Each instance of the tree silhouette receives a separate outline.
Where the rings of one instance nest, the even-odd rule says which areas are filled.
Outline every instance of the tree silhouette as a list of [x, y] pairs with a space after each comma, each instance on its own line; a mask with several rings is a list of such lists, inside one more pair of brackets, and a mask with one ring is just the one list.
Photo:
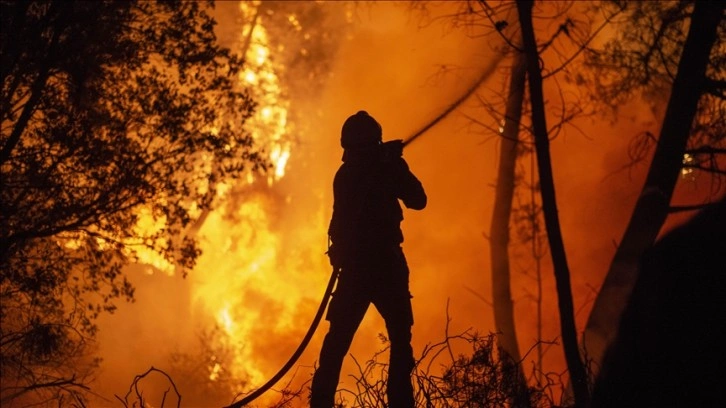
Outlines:
[[[521, 359], [517, 338], [514, 314], [514, 303], [512, 299], [509, 257], [510, 223], [515, 186], [515, 171], [519, 139], [519, 131], [525, 87], [526, 69], [525, 62], [522, 54], [518, 52], [515, 56], [512, 65], [504, 124], [501, 134], [501, 141], [494, 206], [490, 230], [490, 247], [492, 270], [492, 297], [494, 305], [494, 317], [504, 360], [509, 357], [517, 368]], [[528, 406], [528, 399], [516, 392], [514, 406]], [[522, 394], [526, 394], [526, 379], [520, 371]], [[526, 402], [518, 402], [517, 398]]]
[[641, 257], [640, 272], [627, 305], [623, 312], [615, 339], [605, 354], [593, 392], [593, 407], [636, 406], [646, 407], [683, 406], [719, 406], [724, 399], [723, 383], [726, 377], [721, 369], [723, 362], [722, 346], [726, 340], [726, 332], [716, 329], [722, 325], [726, 307], [722, 294], [726, 288], [726, 282], [723, 278], [723, 268], [726, 260], [726, 196], [701, 211], [685, 223], [664, 234]]
[[[520, 361], [514, 318], [514, 305], [510, 283], [509, 248], [510, 220], [516, 188], [525, 184], [515, 171], [516, 155], [523, 150], [537, 151], [539, 170], [551, 179], [548, 142], [571, 120], [584, 111], [581, 100], [564, 100], [559, 123], [547, 130], [544, 123], [544, 103], [541, 96], [538, 101], [532, 100], [540, 109], [539, 134], [534, 136], [534, 143], [517, 134], [521, 129], [530, 134], [538, 131], [526, 123], [520, 126], [521, 116], [528, 117], [529, 113], [521, 115], [524, 93], [525, 62], [514, 63], [510, 75], [510, 86], [506, 101], [506, 110], [480, 98], [483, 107], [497, 119], [499, 129], [475, 118], [471, 120], [501, 137], [501, 144], [490, 238], [492, 269], [492, 295], [495, 323], [503, 351], [516, 361]], [[542, 5], [531, 12], [538, 19], [547, 21], [552, 30], [537, 27], [546, 34], [532, 40], [531, 48], [538, 52], [529, 58], [534, 60], [539, 73], [536, 86], [541, 89], [541, 82], [562, 72], [569, 72], [573, 62], [617, 12], [603, 14], [603, 21], [599, 21], [585, 8], [575, 2], [562, 2], [555, 4]], [[577, 347], [577, 335], [574, 319], [568, 267], [557, 218], [553, 187], [551, 181], [542, 192], [543, 198], [548, 200], [545, 218], [549, 238], [560, 243], [553, 250], [556, 266], [557, 295], [560, 301], [560, 315], [568, 365], [575, 369], [569, 373], [579, 378], [581, 395], [586, 395], [588, 382]], [[517, 23], [517, 9], [523, 5], [512, 2], [473, 2], [467, 2], [457, 17], [467, 25], [483, 28], [487, 35], [502, 37], [515, 57], [523, 59], [522, 42], [519, 38], [521, 23]], [[525, 242], [531, 243], [532, 255], [539, 265], [541, 247], [538, 243], [538, 219], [542, 214], [532, 198], [531, 204], [514, 207], [514, 224]], [[545, 53], [547, 62], [556, 61], [554, 66], [545, 66], [539, 56]], [[538, 265], [538, 301], [541, 308], [541, 283]], [[529, 192], [539, 191], [540, 183], [532, 181]], [[527, 401], [513, 399], [514, 406], [523, 406]], [[541, 338], [538, 347], [540, 364], [542, 360]], [[537, 332], [542, 333], [540, 320]]]
[[245, 89], [239, 87], [236, 75], [244, 62], [217, 44], [207, 5], [195, 2], [3, 2], [0, 47], [2, 66], [0, 177], [0, 340], [3, 365], [0, 391], [3, 404], [20, 398], [24, 402], [56, 398], [70, 387], [82, 392], [83, 370], [79, 360], [69, 365], [67, 359], [87, 355], [89, 341], [96, 331], [94, 320], [101, 312], [114, 310], [114, 299], [133, 298], [133, 288], [123, 275], [123, 267], [143, 255], [189, 270], [200, 253], [193, 239], [175, 237], [202, 210], [209, 207], [215, 194], [206, 194], [220, 180], [231, 179], [267, 166], [243, 126], [255, 106]]
[[546, 124], [544, 99], [542, 87], [542, 73], [539, 64], [539, 56], [532, 23], [532, 12], [533, 2], [521, 1], [516, 4], [522, 30], [522, 40], [527, 63], [527, 74], [532, 110], [532, 122], [537, 160], [537, 167], [540, 179], [543, 211], [556, 282], [560, 322], [565, 358], [573, 385], [576, 407], [586, 407], [589, 403], [588, 380], [578, 348], [569, 270], [558, 218], [549, 147], [549, 137]]
[[[723, 152], [726, 118], [723, 112], [724, 86], [724, 56], [717, 51], [722, 49], [726, 32], [723, 28], [724, 3], [718, 2], [686, 2], [672, 3], [628, 2], [628, 19], [620, 37], [592, 56], [591, 64], [601, 67], [596, 72], [596, 90], [606, 95], [618, 96], [610, 100], [617, 104], [638, 90], [651, 95], [660, 88], [670, 87], [670, 96], [647, 176], [626, 229], [616, 251], [587, 323], [584, 339], [585, 348], [595, 362], [599, 362], [605, 350], [616, 334], [619, 320], [639, 273], [639, 266], [642, 255], [655, 241], [671, 209], [671, 198], [682, 169], [692, 166], [719, 174], [723, 174], [715, 155]], [[690, 162], [684, 160], [690, 152], [696, 159]], [[609, 69], [601, 69], [606, 64]]]

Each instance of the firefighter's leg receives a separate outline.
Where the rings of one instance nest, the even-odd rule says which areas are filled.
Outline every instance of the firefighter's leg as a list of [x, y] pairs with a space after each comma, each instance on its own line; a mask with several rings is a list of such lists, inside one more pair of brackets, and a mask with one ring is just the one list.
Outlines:
[[411, 381], [411, 373], [414, 367], [415, 362], [411, 345], [411, 322], [406, 316], [406, 310], [410, 310], [410, 301], [406, 295], [405, 303], [398, 310], [393, 313], [387, 313], [385, 317], [387, 330], [390, 342], [390, 358], [389, 375], [387, 393], [390, 408], [412, 408], [414, 405], [413, 392]]
[[337, 388], [341, 368], [343, 360], [348, 351], [355, 333], [366, 312], [369, 303], [368, 300], [354, 294], [342, 293], [339, 289], [331, 302], [327, 318], [330, 322], [329, 332], [325, 336], [319, 360], [319, 365], [314, 374], [311, 389], [311, 396], [310, 403], [312, 408], [329, 408], [334, 406], [335, 392]]
[[390, 408], [414, 408], [413, 388], [411, 382], [411, 375], [415, 362], [411, 345], [411, 328], [413, 324], [413, 318], [411, 298], [408, 288], [408, 268], [401, 252], [400, 257], [393, 260], [394, 267], [391, 274], [392, 278], [381, 291], [377, 291], [374, 297], [373, 302], [385, 321], [390, 343], [390, 361], [387, 394]]

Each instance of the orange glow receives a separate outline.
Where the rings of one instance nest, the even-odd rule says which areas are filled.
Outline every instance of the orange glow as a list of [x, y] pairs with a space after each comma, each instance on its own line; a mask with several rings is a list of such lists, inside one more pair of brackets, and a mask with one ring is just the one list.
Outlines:
[[[270, 373], [260, 368], [260, 356], [253, 339], [264, 331], [278, 332], [296, 328], [293, 320], [303, 299], [299, 283], [282, 277], [279, 272], [290, 265], [281, 260], [282, 231], [275, 231], [268, 206], [269, 199], [264, 192], [249, 195], [246, 189], [257, 189], [257, 176], [251, 173], [247, 177], [248, 187], [233, 186], [230, 181], [223, 181], [225, 195], [219, 209], [211, 211], [198, 235], [203, 253], [191, 278], [191, 298], [194, 308], [215, 321], [234, 346], [230, 366], [215, 362], [209, 377], [214, 382], [222, 369], [230, 372], [234, 378], [247, 379], [252, 384], [262, 384]], [[241, 86], [251, 86], [258, 102], [258, 109], [247, 125], [257, 143], [266, 148], [272, 167], [266, 180], [268, 188], [284, 177], [287, 162], [291, 154], [291, 144], [288, 140], [287, 117], [288, 103], [282, 95], [282, 89], [276, 73], [277, 67], [271, 62], [266, 30], [259, 22], [253, 27], [249, 27], [240, 34], [240, 43], [247, 41], [246, 57], [248, 64], [240, 76]], [[265, 318], [265, 311], [259, 310], [255, 302], [266, 302], [275, 315]], [[248, 15], [256, 10], [248, 3], [240, 3], [241, 13]], [[234, 198], [235, 191], [241, 191], [244, 197], [240, 200]]]
[[[344, 35], [327, 83], [320, 96], [288, 95], [278, 75], [285, 68], [275, 65], [264, 25], [238, 27], [233, 17], [221, 26], [235, 30], [234, 51], [246, 47], [247, 69], [239, 74], [240, 85], [254, 88], [259, 109], [246, 125], [273, 165], [264, 178], [251, 172], [241, 181], [222, 180], [217, 187], [219, 206], [207, 215], [197, 234], [203, 254], [185, 282], [177, 276], [140, 276], [137, 306], [123, 306], [101, 331], [102, 350], [110, 367], [123, 366], [124, 373], [104, 373], [105, 387], [121, 394], [119, 387], [152, 364], [163, 368], [165, 353], [174, 348], [193, 350], [198, 327], [217, 326], [232, 352], [228, 360], [217, 354], [206, 355], [204, 377], [214, 383], [231, 374], [237, 384], [231, 395], [218, 395], [219, 404], [230, 403], [234, 392], [248, 392], [261, 385], [279, 369], [300, 342], [314, 314], [330, 273], [326, 255], [326, 231], [332, 205], [332, 180], [342, 152], [338, 143], [341, 122], [350, 114], [364, 108], [382, 123], [384, 140], [404, 139], [427, 122], [463, 92], [494, 53], [492, 39], [451, 30], [444, 21], [424, 27], [402, 7], [393, 2], [378, 2], [363, 12], [346, 9], [341, 14], [358, 24], [353, 32]], [[426, 344], [441, 340], [446, 325], [452, 335], [471, 327], [484, 334], [493, 331], [488, 233], [494, 194], [499, 143], [489, 134], [484, 135], [465, 115], [487, 121], [491, 129], [502, 129], [502, 122], [484, 116], [476, 97], [470, 100], [405, 150], [405, 157], [427, 190], [430, 205], [420, 213], [404, 212], [404, 246], [410, 269], [415, 319], [413, 345], [417, 358]], [[657, 134], [659, 122], [641, 102], [622, 108], [634, 117], [614, 124], [584, 118], [576, 123], [583, 132], [567, 130], [552, 141], [553, 164], [562, 229], [570, 265], [578, 329], [582, 331], [595, 293], [606, 271], [644, 177], [643, 167], [618, 172], [628, 162], [627, 147], [631, 137], [647, 128]], [[512, 287], [520, 347], [523, 354], [537, 341], [534, 265], [528, 246], [516, 243], [513, 232]], [[381, 320], [371, 307], [349, 351], [362, 363], [383, 347], [375, 335], [386, 332]], [[551, 266], [546, 255], [543, 264], [543, 341], [559, 340], [559, 321]], [[324, 320], [310, 346], [298, 363], [293, 385], [304, 383], [312, 372], [327, 325]], [[565, 371], [561, 345], [545, 347], [544, 371]], [[481, 100], [493, 100], [505, 77], [500, 74], [485, 83], [478, 95]], [[174, 268], [156, 254], [140, 252], [139, 260], [171, 275]], [[349, 375], [357, 370], [349, 357], [341, 376], [341, 387], [353, 389]], [[243, 2], [233, 6], [249, 23], [257, 3]], [[138, 228], [155, 229], [155, 219], [142, 211]], [[445, 63], [462, 69], [442, 76], [438, 68]], [[548, 106], [549, 124], [559, 121], [557, 107]], [[301, 132], [292, 118], [301, 118], [312, 131]], [[299, 31], [301, 22], [293, 15], [286, 17], [292, 28]], [[524, 365], [528, 374], [537, 358], [531, 353]], [[260, 401], [260, 407], [277, 398], [272, 392]], [[130, 332], [139, 333], [137, 338], [119, 341]], [[212, 158], [200, 158], [201, 172]], [[555, 89], [544, 89], [547, 95], [560, 95]], [[697, 196], [692, 192], [680, 192], [682, 197]], [[294, 403], [305, 407], [306, 398]]]
[[[264, 382], [279, 362], [260, 350], [267, 342], [267, 336], [291, 337], [283, 354], [293, 347], [295, 333], [305, 329], [296, 321], [314, 313], [309, 297], [321, 283], [308, 281], [295, 262], [283, 260], [288, 254], [283, 254], [283, 232], [272, 215], [276, 202], [271, 190], [285, 175], [292, 148], [288, 126], [289, 102], [285, 99], [277, 74], [280, 67], [271, 62], [266, 30], [258, 21], [257, 25], [239, 30], [234, 52], [246, 51], [247, 65], [239, 75], [240, 87], [252, 90], [258, 107], [254, 115], [246, 123], [245, 130], [250, 132], [258, 146], [262, 147], [272, 167], [261, 181], [261, 174], [249, 170], [243, 183], [227, 180], [220, 180], [216, 186], [218, 208], [206, 214], [192, 207], [192, 216], [204, 217], [202, 227], [195, 233], [204, 254], [188, 277], [189, 305], [193, 331], [215, 326], [219, 328], [217, 343], [230, 345], [229, 354], [223, 361], [214, 355], [203, 356], [207, 379], [213, 383], [225, 376], [233, 378], [237, 386], [217, 398], [229, 398], [233, 392], [243, 392]], [[176, 267], [157, 252], [128, 242], [129, 253], [133, 252], [144, 273], [151, 276], [159, 272], [173, 279]], [[164, 218], [155, 217], [148, 208], [138, 210], [137, 233], [144, 237], [159, 232]], [[202, 177], [210, 171], [214, 157], [199, 156], [195, 167]], [[320, 248], [318, 258], [305, 264], [304, 269], [324, 269], [322, 252]], [[255, 3], [239, 3], [240, 14], [248, 17], [255, 12]], [[210, 187], [202, 182], [195, 187], [203, 193]], [[161, 294], [154, 294], [157, 301], [165, 297]], [[188, 332], [184, 337], [194, 337], [196, 333]], [[177, 339], [179, 344], [187, 344], [187, 340]], [[315, 230], [322, 230], [322, 225], [317, 224]], [[74, 245], [74, 240], [69, 240], [66, 245]]]

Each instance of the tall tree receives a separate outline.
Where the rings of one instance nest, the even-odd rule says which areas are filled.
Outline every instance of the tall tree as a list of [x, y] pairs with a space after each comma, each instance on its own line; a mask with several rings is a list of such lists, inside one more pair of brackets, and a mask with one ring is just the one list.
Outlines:
[[[526, 72], [525, 58], [520, 51], [515, 53], [510, 75], [509, 89], [507, 98], [504, 125], [502, 130], [494, 205], [490, 230], [490, 251], [492, 270], [492, 298], [494, 306], [494, 319], [499, 342], [506, 360], [519, 367], [521, 359], [517, 337], [511, 287], [511, 278], [509, 258], [510, 224], [515, 185], [515, 170], [518, 152], [520, 123], [524, 96]], [[520, 369], [520, 388], [513, 402], [515, 407], [528, 406], [526, 380]]]
[[212, 204], [208, 192], [220, 179], [230, 179], [267, 166], [243, 126], [255, 106], [245, 90], [239, 87], [236, 75], [244, 62], [216, 43], [213, 20], [207, 12], [209, 4], [176, 1], [168, 2], [2, 2], [1, 6], [3, 31], [0, 37], [0, 53], [2, 74], [0, 156], [0, 348], [3, 366], [0, 381], [0, 401], [3, 405], [37, 402], [84, 390], [85, 358], [92, 360], [88, 346], [96, 331], [94, 319], [103, 311], [113, 311], [115, 299], [132, 298], [134, 290], [123, 274], [123, 266], [146, 255], [190, 269], [200, 253], [193, 239], [177, 239], [178, 233], [201, 211]]
[[[503, 136], [497, 180], [495, 201], [490, 236], [492, 271], [493, 307], [496, 325], [506, 354], [519, 356], [514, 323], [514, 303], [512, 298], [511, 277], [509, 266], [509, 230], [514, 193], [518, 181], [514, 171], [516, 146], [523, 147], [518, 134], [512, 136], [511, 113], [518, 112], [517, 123], [522, 109], [514, 105], [523, 101], [524, 77], [526, 70], [523, 62], [520, 68], [513, 67], [510, 92], [506, 105], [507, 112], [501, 112], [488, 102], [482, 101], [486, 109], [493, 112], [498, 121], [503, 115], [507, 122], [501, 124], [505, 127], [493, 131]], [[558, 65], [548, 68], [541, 66], [543, 79], [564, 72], [597, 34], [616, 14], [609, 13], [603, 14], [604, 20], [596, 23], [594, 17], [588, 13], [583, 14], [576, 1], [544, 4], [536, 10], [537, 18], [556, 24], [548, 24], [554, 29], [543, 29], [549, 38], [539, 38], [536, 46], [540, 54], [547, 52], [552, 56], [547, 61], [557, 61]], [[519, 24], [509, 24], [516, 19], [517, 8], [514, 2], [472, 2], [459, 14], [467, 17], [464, 22], [477, 26], [489, 27], [490, 33], [497, 32], [503, 37], [509, 49], [521, 53], [521, 40], [515, 40], [519, 35]], [[523, 241], [532, 243], [532, 254], [537, 265], [538, 295], [538, 339], [541, 340], [541, 280], [539, 262], [544, 254], [538, 240], [538, 226], [541, 213], [533, 198], [532, 204], [514, 208], [518, 230]], [[563, 101], [560, 122], [552, 129], [560, 129], [582, 111], [579, 101]], [[539, 189], [539, 183], [533, 180], [530, 189], [532, 197]], [[542, 352], [538, 344], [539, 358], [539, 370], [541, 370]], [[480, 120], [471, 119], [487, 128], [492, 129]], [[518, 87], [522, 87], [522, 94], [518, 96]], [[521, 74], [521, 81], [514, 78]], [[527, 225], [521, 226], [523, 219]], [[513, 29], [514, 35], [508, 34]], [[528, 125], [525, 129], [532, 130]]]
[[561, 331], [566, 362], [572, 380], [576, 407], [586, 407], [589, 403], [588, 379], [579, 353], [570, 280], [570, 275], [558, 217], [549, 146], [549, 137], [546, 122], [539, 53], [532, 23], [533, 1], [518, 1], [517, 7], [522, 33], [523, 46], [526, 59], [527, 73], [532, 111], [532, 121], [538, 170], [541, 188], [542, 204], [546, 228], [555, 275], [558, 301]]
[[[712, 154], [716, 150], [702, 143], [710, 141], [724, 143], [724, 116], [698, 116], [699, 110], [709, 115], [714, 113], [709, 107], [723, 105], [724, 85], [723, 54], [718, 55], [724, 44], [724, 2], [699, 2], [629, 3], [631, 21], [619, 39], [620, 43], [605, 50], [611, 52], [610, 64], [625, 71], [625, 80], [618, 83], [627, 85], [630, 74], [640, 76], [640, 86], [653, 86], [653, 82], [673, 82], [664, 118], [647, 175], [634, 209], [594, 304], [585, 329], [584, 345], [589, 356], [597, 363], [601, 361], [604, 352], [615, 336], [620, 318], [638, 276], [640, 260], [644, 252], [653, 245], [670, 211], [671, 200], [679, 175], [684, 165], [684, 154], [688, 153], [689, 144], [697, 140], [701, 154]], [[711, 126], [703, 126], [704, 120], [710, 122]], [[720, 46], [713, 47], [718, 37]], [[704, 95], [721, 101], [708, 100]], [[711, 73], [711, 80], [705, 75]]]

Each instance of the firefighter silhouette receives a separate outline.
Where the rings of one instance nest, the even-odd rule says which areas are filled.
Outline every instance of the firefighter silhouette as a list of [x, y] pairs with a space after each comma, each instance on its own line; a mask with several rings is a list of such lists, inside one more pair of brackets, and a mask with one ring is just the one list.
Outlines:
[[382, 129], [378, 122], [365, 111], [359, 111], [344, 122], [341, 133], [341, 144], [344, 150], [343, 163], [335, 175], [333, 213], [329, 228], [330, 247], [328, 253], [332, 266], [339, 271], [339, 279], [326, 316], [330, 324], [320, 353], [319, 366], [314, 375], [311, 387], [311, 408], [333, 407], [341, 366], [355, 333], [371, 302], [384, 319], [390, 343], [390, 361], [387, 391], [388, 407], [414, 407], [411, 373], [415, 363], [411, 345], [411, 331], [413, 317], [409, 287], [409, 270], [401, 247], [403, 236], [400, 226], [403, 216], [399, 200], [408, 208], [420, 210], [426, 206], [427, 198], [421, 183], [410, 170], [402, 155], [403, 143], [399, 140], [382, 143]]

